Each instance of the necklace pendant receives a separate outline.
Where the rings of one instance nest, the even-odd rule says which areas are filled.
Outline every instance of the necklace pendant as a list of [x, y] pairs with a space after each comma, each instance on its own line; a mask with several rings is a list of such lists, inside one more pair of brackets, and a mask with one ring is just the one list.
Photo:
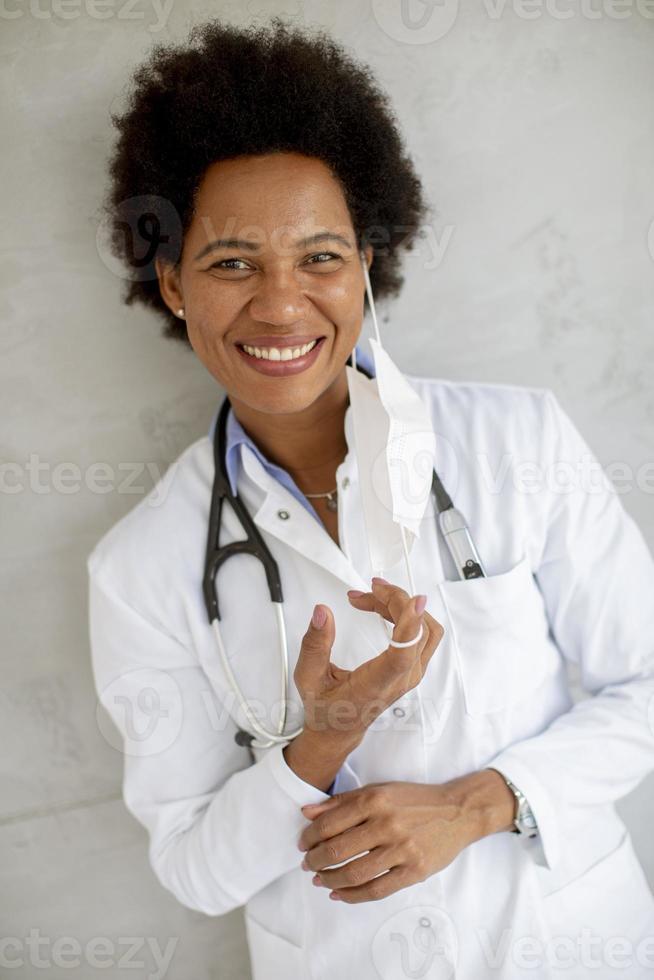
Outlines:
[[336, 496], [336, 492], [333, 492], [333, 494], [328, 495], [326, 507], [332, 512], [337, 511], [338, 507], [337, 497]]

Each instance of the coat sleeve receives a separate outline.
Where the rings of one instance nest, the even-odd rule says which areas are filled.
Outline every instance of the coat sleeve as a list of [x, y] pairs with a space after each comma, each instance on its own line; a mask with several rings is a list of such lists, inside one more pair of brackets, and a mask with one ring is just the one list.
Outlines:
[[[301, 805], [330, 798], [328, 794], [301, 779], [287, 764], [279, 743], [256, 762], [233, 739], [238, 727], [222, 705], [193, 652], [129, 605], [103, 574], [89, 566], [89, 618], [92, 666], [98, 698], [119, 734], [98, 715], [99, 724], [108, 741], [123, 754], [123, 803], [149, 834], [149, 861], [158, 880], [181, 904], [209, 915], [222, 915], [239, 906], [279, 876], [298, 868], [303, 857], [296, 844], [308, 820], [301, 814]], [[335, 781], [343, 787], [356, 783], [346, 762]]]
[[654, 560], [638, 527], [622, 505], [616, 488], [550, 389], [543, 390], [542, 465], [543, 469], [544, 547], [535, 576], [544, 599], [552, 633], [562, 655], [574, 665], [586, 695], [540, 733], [509, 746], [485, 764], [505, 774], [526, 795], [539, 827], [539, 835], [524, 842], [536, 862], [553, 870], [558, 865], [564, 839], [589, 816], [589, 808], [610, 804], [632, 791], [654, 768]]

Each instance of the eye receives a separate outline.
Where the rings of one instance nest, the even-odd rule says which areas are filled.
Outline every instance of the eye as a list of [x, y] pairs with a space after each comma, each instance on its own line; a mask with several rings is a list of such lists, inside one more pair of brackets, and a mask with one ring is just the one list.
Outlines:
[[230, 258], [226, 259], [220, 260], [212, 264], [209, 268], [221, 268], [226, 269], [229, 271], [242, 271], [239, 269], [235, 269], [231, 266], [228, 266], [227, 263], [234, 263], [243, 262], [243, 260], [236, 258]]
[[[250, 267], [241, 259], [234, 257], [213, 262], [208, 269], [220, 269], [228, 271], [242, 271]], [[336, 253], [326, 252], [316, 253], [307, 260], [309, 264], [324, 264], [333, 259], [341, 259], [340, 255]], [[315, 259], [324, 259], [325, 261], [314, 262]], [[234, 263], [241, 263], [241, 267], [237, 267]]]
[[[315, 258], [318, 258], [322, 256], [326, 256], [328, 260], [331, 259], [337, 259], [341, 257], [338, 254], [329, 252], [325, 252], [321, 253], [317, 253], [311, 257], [310, 261]], [[322, 262], [317, 263], [312, 264], [325, 264]]]

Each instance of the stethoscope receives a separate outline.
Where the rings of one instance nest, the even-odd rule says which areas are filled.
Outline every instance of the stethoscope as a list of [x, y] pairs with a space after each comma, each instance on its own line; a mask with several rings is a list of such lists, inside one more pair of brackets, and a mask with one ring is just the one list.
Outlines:
[[[210, 510], [203, 585], [204, 598], [210, 623], [215, 635], [224, 670], [233, 691], [254, 734], [240, 728], [235, 736], [237, 744], [248, 747], [267, 748], [276, 743], [287, 743], [301, 733], [302, 727], [290, 732], [285, 732], [287, 711], [288, 657], [286, 628], [282, 606], [283, 598], [279, 568], [240, 497], [232, 494], [226, 468], [226, 424], [230, 405], [229, 398], [225, 397], [216, 422], [213, 442], [215, 471]], [[263, 563], [270, 595], [277, 621], [280, 660], [282, 665], [280, 690], [282, 710], [277, 730], [271, 733], [256, 718], [243, 695], [227, 657], [219, 627], [220, 614], [215, 580], [217, 572], [227, 559], [238, 554], [250, 554]], [[434, 469], [432, 487], [438, 511], [438, 524], [461, 579], [485, 577], [485, 572], [463, 515], [454, 506], [438, 475]], [[247, 535], [247, 539], [234, 541], [221, 547], [219, 541], [222, 508], [225, 500], [229, 501]], [[356, 365], [368, 378], [372, 375], [361, 365]], [[351, 364], [351, 355], [347, 363]]]

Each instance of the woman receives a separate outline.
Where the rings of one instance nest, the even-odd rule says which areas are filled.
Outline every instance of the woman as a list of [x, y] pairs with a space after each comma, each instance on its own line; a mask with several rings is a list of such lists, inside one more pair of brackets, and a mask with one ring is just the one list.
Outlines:
[[[410, 556], [421, 595], [407, 594], [401, 565], [372, 580], [364, 533], [345, 367], [358, 341], [365, 311], [365, 264], [377, 298], [398, 293], [400, 248], [411, 248], [427, 209], [388, 102], [371, 77], [326, 36], [303, 34], [274, 19], [270, 28], [240, 30], [214, 22], [195, 29], [186, 45], [157, 48], [137, 72], [129, 107], [119, 118], [108, 203], [115, 252], [132, 271], [125, 302], [144, 302], [163, 320], [167, 336], [186, 342], [229, 396], [225, 471], [281, 571], [289, 655], [289, 730], [303, 728], [294, 738], [265, 747], [234, 739], [249, 723], [228, 682], [204, 606], [202, 582], [214, 465], [211, 437], [188, 446], [151, 494], [108, 532], [89, 557], [92, 656], [99, 698], [124, 736], [124, 803], [150, 834], [150, 863], [162, 884], [184, 905], [213, 916], [244, 905], [254, 980], [346, 977], [537, 977], [644, 976], [653, 965], [654, 901], [615, 804], [654, 767], [651, 715], [654, 695], [654, 563], [639, 531], [606, 482], [597, 483], [597, 462], [550, 389], [408, 377], [428, 408], [438, 438], [438, 475], [466, 517], [485, 565], [485, 578], [453, 578], [431, 508]], [[275, 723], [280, 672], [276, 627], [262, 564], [242, 553], [215, 575], [226, 655], [248, 701], [268, 728]], [[228, 505], [222, 512], [221, 543], [244, 538], [237, 515]], [[578, 666], [588, 698], [573, 706], [565, 664]], [[374, 370], [363, 348], [356, 347], [357, 363]]]

